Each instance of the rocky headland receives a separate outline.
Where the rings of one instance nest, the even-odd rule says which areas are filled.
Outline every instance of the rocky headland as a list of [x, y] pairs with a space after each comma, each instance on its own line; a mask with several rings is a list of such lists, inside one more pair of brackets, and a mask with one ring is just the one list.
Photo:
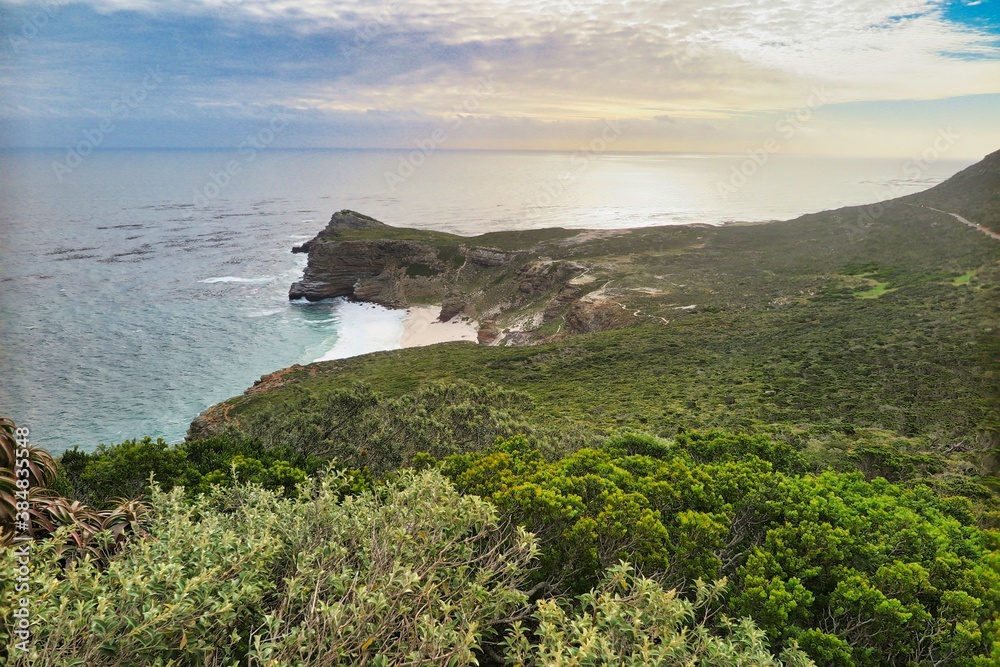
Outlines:
[[[309, 254], [303, 279], [293, 285], [288, 296], [315, 300], [339, 296], [399, 308], [440, 306], [439, 319], [478, 322], [478, 346], [458, 343], [392, 351], [289, 368], [264, 377], [244, 394], [207, 409], [191, 426], [191, 438], [217, 433], [290, 392], [309, 387], [344, 387], [357, 380], [395, 395], [426, 382], [459, 378], [509, 386], [547, 401], [555, 415], [574, 409], [575, 419], [598, 421], [605, 427], [673, 428], [679, 419], [708, 426], [733, 423], [840, 420], [905, 434], [963, 432], [996, 419], [981, 398], [996, 394], [997, 240], [982, 223], [995, 219], [999, 151], [923, 194], [761, 224], [692, 225], [610, 230], [544, 229], [489, 233], [473, 237], [391, 226], [353, 211], [339, 211], [316, 237], [294, 250]], [[977, 404], [975, 415], [953, 420]]]
[[[874, 271], [856, 273], [844, 267], [911, 262], [913, 250], [907, 247], [925, 237], [961, 233], [962, 223], [996, 239], [1000, 191], [1000, 150], [928, 191], [866, 206], [850, 207], [767, 224], [693, 225], [612, 230], [574, 230], [558, 228], [490, 233], [469, 237], [421, 229], [394, 227], [352, 210], [338, 211], [316, 237], [292, 250], [309, 254], [303, 278], [291, 286], [289, 298], [315, 300], [340, 297], [396, 308], [438, 305], [443, 323], [458, 318], [478, 323], [478, 343], [509, 346], [558, 341], [570, 335], [606, 331], [641, 325], [669, 326], [704, 313], [787, 308], [834, 289], [853, 290], [864, 297], [866, 290], [894, 290], [897, 282]], [[957, 255], [946, 268], [956, 271], [966, 263]]]
[[527, 344], [559, 334], [598, 331], [628, 325], [634, 317], [623, 307], [602, 293], [591, 264], [551, 255], [565, 255], [568, 248], [603, 236], [592, 231], [550, 230], [491, 234], [470, 238], [430, 231], [392, 227], [361, 213], [344, 209], [334, 214], [326, 227], [316, 237], [291, 251], [308, 253], [308, 262], [302, 279], [290, 286], [289, 299], [317, 300], [340, 297], [396, 308], [430, 304], [441, 305], [441, 322], [462, 318], [479, 321], [479, 343]]

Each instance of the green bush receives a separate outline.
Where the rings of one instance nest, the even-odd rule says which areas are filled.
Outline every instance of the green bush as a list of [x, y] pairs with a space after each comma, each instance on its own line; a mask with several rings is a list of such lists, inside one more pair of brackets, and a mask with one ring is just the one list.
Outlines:
[[725, 609], [731, 616], [752, 618], [774, 646], [797, 644], [819, 663], [871, 667], [943, 664], [978, 665], [1000, 638], [1000, 536], [978, 528], [970, 500], [940, 497], [925, 487], [903, 488], [879, 478], [869, 482], [859, 473], [789, 474], [777, 471], [770, 458], [788, 470], [798, 467], [793, 451], [761, 440], [716, 434], [684, 436], [672, 443], [627, 435], [610, 440], [608, 450], [586, 449], [549, 463], [523, 439], [509, 440], [488, 451], [451, 456], [439, 468], [464, 492], [484, 495], [512, 520], [538, 535], [540, 552], [536, 583], [560, 593], [578, 593], [594, 586], [620, 560], [631, 561], [642, 575], [685, 589], [696, 580], [731, 580]]
[[286, 445], [279, 444], [269, 447], [231, 431], [222, 435], [170, 445], [161, 439], [130, 440], [111, 446], [102, 445], [95, 452], [85, 453], [75, 448], [64, 452], [58, 460], [60, 477], [56, 486], [62, 494], [94, 506], [101, 506], [121, 496], [136, 497], [146, 494], [151, 474], [158, 485], [166, 491], [180, 485], [194, 493], [206, 492], [215, 484], [231, 485], [235, 482], [251, 482], [292, 496], [297, 485], [326, 465], [319, 459], [298, 454]]
[[707, 433], [684, 433], [676, 435], [674, 447], [688, 453], [695, 462], [702, 463], [716, 463], [728, 461], [740, 461], [752, 456], [759, 458], [770, 463], [774, 470], [789, 473], [803, 472], [806, 467], [804, 458], [792, 447], [786, 443], [774, 440], [765, 436], [717, 431], [711, 431]]
[[534, 618], [537, 624], [532, 632], [517, 622], [505, 640], [507, 664], [527, 667], [609, 665], [632, 667], [688, 665], [710, 665], [714, 667], [807, 667], [814, 664], [795, 647], [786, 650], [777, 660], [769, 651], [764, 635], [749, 619], [733, 622], [723, 618], [714, 623], [706, 621], [722, 594], [722, 586], [699, 585], [693, 602], [678, 596], [675, 591], [666, 591], [652, 579], [636, 577], [630, 565], [622, 564], [609, 568], [599, 588], [578, 597], [578, 608], [569, 611], [552, 599], [539, 601]]
[[168, 488], [178, 485], [192, 486], [198, 483], [200, 476], [195, 466], [189, 461], [183, 448], [170, 445], [161, 438], [155, 439], [146, 437], [140, 440], [130, 440], [111, 446], [101, 445], [94, 453], [84, 453], [75, 448], [64, 453], [58, 461], [61, 474], [69, 486], [67, 495], [95, 506], [101, 505], [116, 497], [138, 497], [147, 491], [151, 474]]
[[476, 497], [462, 497], [437, 472], [403, 473], [397, 482], [358, 495], [344, 497], [344, 477], [332, 474], [308, 488], [302, 497], [292, 500], [254, 486], [219, 488], [198, 498], [185, 498], [180, 488], [167, 493], [153, 488], [148, 538], [133, 540], [102, 569], [87, 557], [60, 570], [57, 539], [39, 543], [32, 548], [29, 590], [14, 592], [18, 556], [13, 548], [0, 552], [0, 639], [8, 642], [17, 623], [12, 611], [20, 596], [28, 596], [33, 621], [30, 651], [12, 650], [7, 664], [53, 666], [244, 664], [248, 658], [261, 665], [441, 664], [469, 665], [482, 640], [528, 599], [517, 587], [535, 550], [530, 535], [503, 527], [492, 507]]
[[[997, 534], [979, 530], [971, 516], [923, 487], [904, 489], [879, 479], [867, 483], [860, 474], [824, 473], [820, 475], [776, 478], [773, 492], [765, 503], [766, 531], [761, 542], [751, 548], [736, 577], [738, 591], [731, 601], [732, 612], [752, 616], [774, 641], [795, 637], [816, 658], [853, 665], [976, 664], [974, 656], [988, 655], [991, 643], [998, 640], [995, 625], [1000, 616], [1000, 541]], [[841, 656], [835, 660], [828, 655], [831, 649]]]
[[[219, 508], [222, 496], [185, 502], [180, 488], [168, 493], [154, 491], [152, 498], [153, 515], [148, 539], [135, 540], [102, 569], [90, 558], [79, 560], [62, 572], [59, 565], [59, 532], [54, 539], [32, 545], [30, 590], [20, 594], [29, 598], [33, 624], [29, 651], [11, 650], [8, 665], [74, 666], [230, 663], [261, 623], [264, 599], [276, 592], [277, 585], [272, 576], [282, 542], [280, 531], [282, 516], [272, 496], [265, 492], [251, 492], [244, 503]], [[11, 594], [11, 581], [3, 580], [0, 608], [5, 624], [0, 634], [11, 635], [11, 607], [19, 596]], [[15, 572], [15, 555], [13, 549], [0, 555], [4, 574]]]
[[403, 474], [400, 481], [384, 489], [339, 501], [326, 489], [305, 499], [284, 521], [288, 559], [279, 602], [269, 613], [251, 655], [265, 665], [386, 665], [413, 664], [470, 665], [484, 637], [492, 636], [495, 627], [525, 604], [528, 597], [517, 588], [535, 551], [534, 540], [522, 531], [504, 530], [493, 507], [475, 496], [460, 496], [434, 471]]

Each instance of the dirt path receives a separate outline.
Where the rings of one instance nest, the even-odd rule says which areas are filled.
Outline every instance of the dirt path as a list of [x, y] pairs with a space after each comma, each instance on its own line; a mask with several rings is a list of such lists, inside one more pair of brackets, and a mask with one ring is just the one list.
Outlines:
[[[643, 313], [641, 309], [635, 311], [631, 313], [633, 317], [644, 317], [648, 318], [659, 319], [665, 325], [669, 325], [670, 321], [662, 317], [658, 316], [650, 315]], [[613, 302], [627, 312], [629, 312], [629, 308], [624, 304], [620, 302], [614, 301]]]
[[987, 228], [972, 222], [965, 218], [957, 214], [927, 206], [921, 206], [924, 208], [948, 215], [949, 215], [955, 218], [959, 221], [997, 240], [1000, 240], [1000, 233], [997, 233]]

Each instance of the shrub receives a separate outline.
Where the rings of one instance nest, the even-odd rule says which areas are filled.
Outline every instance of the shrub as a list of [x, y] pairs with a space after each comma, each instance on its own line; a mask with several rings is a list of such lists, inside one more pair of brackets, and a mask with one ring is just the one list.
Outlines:
[[282, 587], [279, 603], [269, 616], [251, 654], [264, 665], [348, 665], [368, 662], [375, 665], [428, 664], [469, 665], [483, 637], [524, 605], [528, 597], [517, 588], [535, 551], [533, 539], [522, 531], [505, 531], [491, 505], [474, 496], [460, 496], [437, 472], [404, 473], [399, 481], [378, 492], [349, 497], [339, 504], [326, 487], [296, 506], [298, 511], [285, 522], [290, 567]]
[[[54, 539], [32, 545], [30, 590], [20, 594], [29, 596], [34, 623], [29, 652], [11, 651], [10, 665], [66, 666], [73, 665], [209, 664], [214, 660], [231, 662], [240, 645], [247, 647], [251, 632], [260, 621], [262, 600], [277, 588], [270, 575], [281, 545], [279, 528], [282, 517], [272, 498], [266, 492], [250, 492], [242, 505], [232, 504], [224, 511], [214, 507], [223, 497], [185, 501], [181, 488], [166, 494], [154, 489], [149, 538], [133, 540], [102, 569], [87, 556], [59, 570], [59, 546], [69, 528], [57, 532]], [[2, 555], [4, 573], [14, 571], [14, 551]], [[5, 589], [0, 605], [13, 604], [13, 597]], [[6, 626], [11, 609], [1, 608]]]
[[75, 498], [98, 507], [112, 498], [121, 496], [136, 497], [147, 492], [151, 473], [167, 490], [175, 485], [188, 486], [197, 484], [199, 477], [198, 472], [181, 447], [170, 445], [161, 438], [155, 439], [147, 437], [140, 440], [130, 440], [111, 446], [101, 445], [95, 452], [87, 454], [74, 449], [64, 453], [60, 459], [60, 467], [71, 488]]
[[575, 442], [593, 436], [536, 424], [526, 417], [532, 410], [532, 399], [527, 394], [490, 384], [479, 386], [466, 382], [430, 383], [412, 392], [396, 397], [389, 397], [362, 385], [315, 390], [290, 388], [288, 395], [240, 416], [236, 431], [241, 436], [270, 450], [281, 447], [298, 456], [334, 459], [349, 469], [365, 469], [377, 477], [411, 465], [418, 454], [427, 453], [439, 458], [455, 453], [486, 450], [499, 439], [522, 434], [533, 435], [535, 443], [550, 452], [565, 453], [576, 447]]
[[124, 494], [134, 498], [146, 493], [151, 475], [162, 489], [169, 490], [176, 486], [183, 486], [191, 493], [207, 492], [214, 485], [231, 485], [235, 482], [252, 482], [288, 495], [294, 495], [296, 485], [323, 468], [325, 464], [317, 459], [297, 454], [287, 445], [276, 444], [270, 448], [234, 432], [222, 435], [171, 445], [160, 439], [131, 440], [110, 446], [101, 446], [95, 452], [87, 453], [74, 449], [64, 452], [59, 460], [60, 479], [57, 488], [65, 495], [97, 507], [101, 506]]
[[210, 494], [186, 499], [182, 489], [152, 491], [148, 536], [133, 539], [101, 569], [88, 555], [59, 568], [61, 531], [51, 540], [33, 544], [28, 590], [15, 592], [16, 550], [0, 552], [0, 640], [13, 637], [13, 608], [20, 596], [29, 596], [33, 621], [30, 651], [12, 650], [9, 665], [69, 666], [238, 664], [249, 659], [260, 665], [469, 664], [483, 639], [524, 605], [527, 596], [517, 588], [535, 549], [530, 535], [501, 525], [491, 505], [475, 497], [461, 497], [437, 472], [403, 473], [396, 482], [356, 496], [343, 496], [345, 477], [330, 474], [293, 500], [255, 486], [216, 487]]
[[630, 566], [621, 564], [610, 568], [600, 587], [578, 597], [578, 609], [569, 612], [555, 600], [540, 600], [534, 617], [538, 624], [533, 633], [517, 622], [505, 640], [507, 664], [529, 667], [555, 665], [574, 667], [589, 665], [618, 665], [624, 667], [691, 665], [710, 665], [714, 667], [781, 667], [807, 667], [814, 664], [794, 646], [776, 658], [769, 652], [764, 634], [748, 619], [732, 622], [724, 618], [717, 623], [709, 623], [705, 618], [719, 601], [723, 585], [708, 586], [699, 583], [694, 601], [688, 601], [650, 579], [636, 576]]
[[665, 450], [649, 439], [618, 437], [607, 451], [584, 449], [556, 462], [547, 462], [523, 440], [508, 441], [488, 451], [448, 457], [439, 467], [464, 492], [482, 494], [512, 520], [538, 535], [540, 552], [538, 583], [558, 592], [580, 593], [595, 585], [618, 560], [629, 560], [642, 575], [683, 588], [698, 579], [733, 581], [725, 607], [731, 616], [752, 618], [775, 646], [796, 644], [820, 663], [864, 667], [898, 667], [929, 664], [974, 665], [1000, 639], [1000, 556], [996, 534], [978, 527], [971, 503], [963, 498], [941, 498], [925, 487], [903, 488], [880, 478], [868, 482], [859, 472], [792, 475], [775, 471], [771, 459], [788, 468], [793, 453], [757, 438], [685, 436]]

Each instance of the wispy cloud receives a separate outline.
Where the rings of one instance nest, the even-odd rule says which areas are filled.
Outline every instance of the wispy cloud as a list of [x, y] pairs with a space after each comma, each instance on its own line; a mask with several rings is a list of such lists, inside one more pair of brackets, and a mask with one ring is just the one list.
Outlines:
[[47, 4], [0, 2], [6, 42], [0, 69], [0, 116], [15, 135], [23, 124], [93, 116], [147, 67], [155, 65], [167, 74], [161, 97], [143, 109], [138, 121], [191, 124], [191, 142], [204, 142], [200, 132], [217, 121], [260, 118], [278, 108], [299, 115], [319, 142], [367, 141], [366, 127], [384, 127], [378, 142], [419, 135], [419, 129], [448, 114], [478, 80], [488, 75], [502, 91], [476, 110], [461, 142], [495, 147], [498, 137], [518, 146], [564, 147], [596, 120], [625, 117], [639, 123], [649, 148], [679, 148], [701, 140], [713, 150], [735, 149], [752, 140], [773, 114], [799, 107], [809, 90], [822, 85], [835, 111], [837, 104], [941, 99], [1000, 94], [1000, 48], [988, 18], [990, 2], [949, 4], [928, 0], [865, 0], [832, 4], [825, 0], [729, 0], [707, 7], [701, 0], [625, 3], [566, 0], [548, 3], [507, 0], [448, 1], [414, 0], [366, 4], [336, 0], [93, 0], [56, 6], [50, 18], [27, 39], [23, 28]]

